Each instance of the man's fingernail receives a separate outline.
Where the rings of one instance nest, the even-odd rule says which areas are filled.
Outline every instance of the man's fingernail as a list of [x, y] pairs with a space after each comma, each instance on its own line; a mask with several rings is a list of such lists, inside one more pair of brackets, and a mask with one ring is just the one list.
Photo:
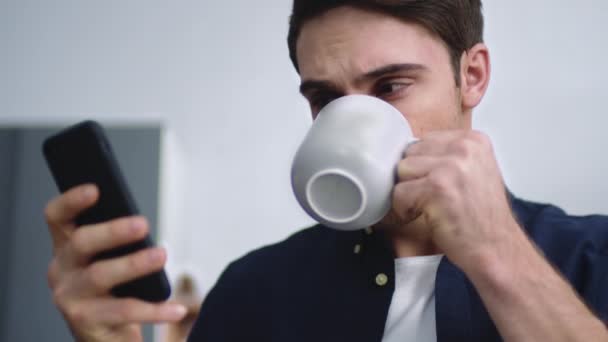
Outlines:
[[157, 262], [158, 262], [163, 259], [165, 254], [164, 250], [160, 249], [153, 249], [155, 250], [151, 250], [148, 255], [149, 257], [150, 262], [154, 264]]
[[178, 319], [183, 317], [187, 313], [187, 309], [185, 306], [177, 304], [178, 305], [173, 305], [169, 308], [171, 316], [172, 316]]
[[92, 185], [86, 185], [82, 190], [82, 195], [85, 200], [88, 200], [94, 197], [95, 193], [95, 187]]
[[144, 229], [146, 224], [146, 220], [142, 217], [136, 217], [131, 220], [131, 231], [134, 233], [138, 233]]

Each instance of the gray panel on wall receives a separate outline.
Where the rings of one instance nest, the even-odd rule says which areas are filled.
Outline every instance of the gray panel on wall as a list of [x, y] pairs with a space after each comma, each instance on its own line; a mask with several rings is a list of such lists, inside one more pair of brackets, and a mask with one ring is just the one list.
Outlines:
[[[43, 209], [47, 201], [58, 193], [41, 153], [41, 145], [44, 139], [58, 130], [29, 128], [16, 131], [16, 141], [14, 153], [17, 157], [14, 166], [12, 210], [14, 218], [8, 228], [12, 230], [12, 236], [7, 249], [9, 264], [7, 268], [6, 295], [2, 316], [0, 341], [39, 341], [48, 340], [59, 341], [70, 340], [69, 332], [59, 313], [54, 306], [47, 285], [46, 274], [51, 255], [51, 242], [43, 216]], [[126, 178], [141, 211], [150, 221], [154, 235], [157, 221], [160, 144], [160, 128], [115, 128], [107, 130], [109, 137]], [[148, 326], [145, 330], [146, 341], [152, 341], [152, 329]]]
[[0, 337], [4, 335], [4, 331], [5, 313], [3, 308], [7, 306], [8, 276], [10, 261], [10, 247], [12, 231], [9, 227], [12, 227], [13, 215], [14, 184], [13, 180], [15, 172], [15, 161], [16, 153], [15, 149], [17, 134], [16, 130], [6, 130], [0, 129], [0, 232], [1, 236], [0, 241]]

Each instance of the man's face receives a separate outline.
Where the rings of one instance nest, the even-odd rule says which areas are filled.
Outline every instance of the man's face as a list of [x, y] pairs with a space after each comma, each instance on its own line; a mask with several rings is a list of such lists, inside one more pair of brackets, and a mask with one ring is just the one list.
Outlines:
[[307, 22], [302, 28], [297, 45], [297, 57], [302, 81], [301, 92], [308, 99], [314, 118], [324, 105], [336, 98], [351, 94], [364, 94], [378, 97], [392, 104], [407, 118], [415, 135], [420, 136], [429, 131], [448, 129], [471, 128], [470, 111], [462, 108], [459, 89], [456, 84], [447, 48], [442, 41], [417, 24], [407, 23], [386, 15], [348, 7], [339, 7]]
[[[378, 97], [392, 104], [406, 117], [415, 136], [420, 137], [430, 131], [450, 129], [471, 129], [471, 108], [464, 107], [461, 100], [461, 90], [457, 87], [448, 49], [442, 41], [419, 25], [405, 22], [389, 16], [350, 7], [338, 7], [306, 23], [302, 28], [297, 45], [297, 56], [302, 83], [301, 91], [309, 101], [314, 119], [323, 106], [334, 99], [348, 94], [364, 94]], [[410, 222], [403, 222], [392, 210], [377, 226], [398, 227]]]

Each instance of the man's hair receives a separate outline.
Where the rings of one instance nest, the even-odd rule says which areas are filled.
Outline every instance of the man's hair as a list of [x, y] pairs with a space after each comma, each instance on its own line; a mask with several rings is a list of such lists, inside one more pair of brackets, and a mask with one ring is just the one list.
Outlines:
[[481, 0], [294, 0], [288, 36], [288, 44], [290, 57], [297, 71], [299, 71], [296, 48], [302, 26], [308, 21], [323, 14], [332, 9], [343, 6], [348, 6], [382, 13], [404, 21], [418, 24], [437, 36], [446, 44], [451, 60], [457, 85], [460, 85], [460, 61], [462, 54], [478, 43], [483, 42], [483, 17]]

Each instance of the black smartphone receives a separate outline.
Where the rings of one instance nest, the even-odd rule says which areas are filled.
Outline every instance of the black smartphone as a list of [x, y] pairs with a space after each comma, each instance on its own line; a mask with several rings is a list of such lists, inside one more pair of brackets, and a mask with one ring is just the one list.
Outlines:
[[[85, 121], [68, 128], [46, 139], [43, 144], [43, 152], [49, 168], [60, 191], [64, 192], [76, 186], [88, 183], [96, 184], [100, 195], [97, 203], [92, 207], [82, 212], [76, 219], [77, 226], [99, 223], [126, 216], [139, 215], [139, 211], [125, 181], [108, 140], [101, 125], [93, 121]], [[132, 297], [151, 302], [158, 302], [166, 300], [170, 295], [171, 290], [164, 269], [129, 282], [119, 285], [112, 289], [112, 294], [117, 297]], [[144, 240], [125, 246], [103, 252], [96, 256], [94, 260], [113, 258], [133, 253], [135, 251], [154, 246], [149, 236]]]

